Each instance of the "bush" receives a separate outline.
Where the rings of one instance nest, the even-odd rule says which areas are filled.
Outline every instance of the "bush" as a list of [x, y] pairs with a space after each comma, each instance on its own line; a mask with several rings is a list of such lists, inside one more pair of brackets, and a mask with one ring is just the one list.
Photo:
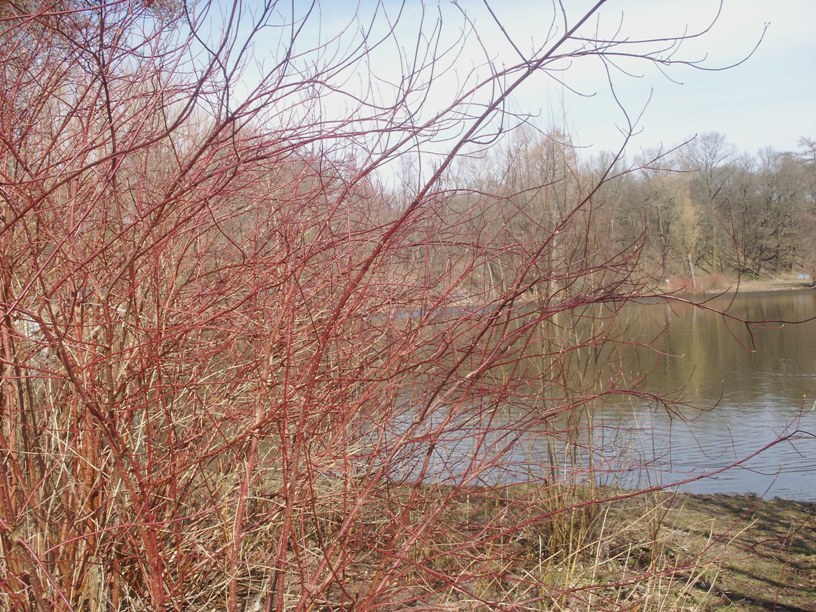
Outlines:
[[[412, 37], [381, 14], [355, 16], [336, 38], [317, 39], [317, 14], [309, 9], [287, 16], [259, 6], [155, 1], [48, 3], [34, 0], [0, 6], [3, 59], [0, 164], [2, 339], [0, 526], [2, 604], [12, 609], [363, 609], [459, 599], [482, 605], [513, 601], [525, 607], [586, 600], [582, 594], [626, 588], [655, 572], [653, 559], [615, 584], [599, 570], [608, 532], [604, 492], [593, 485], [590, 407], [628, 392], [626, 385], [600, 376], [592, 365], [615, 341], [611, 325], [619, 306], [646, 290], [647, 283], [632, 276], [639, 245], [618, 249], [591, 220], [602, 208], [599, 186], [628, 171], [616, 156], [600, 172], [583, 169], [566, 135], [528, 133], [501, 140], [515, 119], [503, 110], [513, 91], [537, 72], [558, 70], [564, 55], [604, 57], [610, 46], [575, 35], [594, 11], [570, 20], [576, 26], [537, 55], [464, 83], [437, 116], [424, 106], [430, 86], [453, 75], [443, 26]], [[367, 71], [379, 48], [411, 41], [398, 85]], [[515, 152], [506, 163], [487, 154], [484, 143], [499, 139]], [[433, 167], [410, 164], [416, 148], [442, 150]], [[663, 62], [663, 41], [636, 50], [645, 62]], [[460, 48], [476, 35], [464, 13], [457, 18]], [[463, 154], [479, 156], [477, 181], [472, 166], [453, 164]], [[546, 440], [547, 456], [528, 452], [529, 439]], [[265, 62], [251, 50], [262, 43], [273, 52]], [[353, 70], [368, 75], [356, 89]]]

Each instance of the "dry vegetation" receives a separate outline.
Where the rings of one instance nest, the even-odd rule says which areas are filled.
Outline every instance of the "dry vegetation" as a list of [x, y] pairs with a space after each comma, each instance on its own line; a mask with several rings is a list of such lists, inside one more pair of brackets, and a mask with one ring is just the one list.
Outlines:
[[[681, 37], [644, 41], [605, 39], [589, 26], [597, 9], [573, 16], [552, 5], [553, 29], [538, 51], [515, 65], [490, 67], [461, 85], [438, 115], [425, 107], [429, 86], [453, 75], [452, 49], [480, 40], [468, 15], [452, 9], [419, 26], [384, 7], [354, 16], [336, 34], [319, 29], [319, 10], [263, 4], [128, 0], [102, 2], [21, 0], [0, 4], [0, 453], [0, 606], [15, 610], [372, 610], [409, 606], [535, 609], [670, 609], [699, 606], [709, 560], [675, 555], [661, 500], [645, 493], [621, 512], [614, 493], [590, 484], [605, 471], [584, 452], [593, 435], [581, 419], [597, 404], [640, 397], [635, 382], [598, 374], [597, 357], [627, 339], [612, 334], [615, 315], [627, 300], [655, 292], [644, 252], [646, 230], [609, 241], [615, 189], [638, 169], [619, 154], [592, 168], [583, 168], [566, 136], [510, 129], [526, 120], [506, 113], [506, 103], [523, 82], [589, 56], [608, 62], [629, 48], [642, 63], [671, 69]], [[367, 62], [383, 47], [403, 54], [399, 81], [378, 79]], [[522, 439], [544, 440], [544, 454], [520, 453]], [[500, 36], [500, 15], [483, 20], [486, 36]], [[382, 184], [400, 163], [399, 187]], [[417, 153], [441, 150], [431, 166]], [[458, 163], [463, 153], [489, 164]], [[501, 482], [501, 470], [515, 473], [512, 484]]]
[[771, 610], [789, 611], [812, 610], [816, 608], [816, 539], [813, 535], [816, 518], [816, 504], [795, 502], [781, 499], [764, 500], [751, 496], [700, 495], [665, 498], [669, 508], [664, 524], [677, 536], [678, 554], [689, 560], [705, 556], [715, 562], [698, 582], [697, 586], [707, 592], [701, 608], [712, 610], [743, 610], [748, 611]]

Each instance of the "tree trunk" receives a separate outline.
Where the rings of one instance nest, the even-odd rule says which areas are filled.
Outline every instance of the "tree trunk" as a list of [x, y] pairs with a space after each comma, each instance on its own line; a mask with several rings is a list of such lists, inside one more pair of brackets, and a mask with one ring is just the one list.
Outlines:
[[687, 258], [689, 269], [689, 271], [693, 289], [696, 289], [696, 280], [694, 264], [692, 258], [691, 253], [687, 253]]

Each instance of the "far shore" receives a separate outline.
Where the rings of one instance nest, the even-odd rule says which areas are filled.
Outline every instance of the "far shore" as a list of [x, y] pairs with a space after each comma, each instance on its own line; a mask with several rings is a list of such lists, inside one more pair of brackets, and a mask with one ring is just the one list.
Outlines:
[[743, 280], [728, 291], [735, 290], [741, 293], [757, 293], [809, 289], [814, 289], [813, 283], [810, 279], [806, 280], [786, 278], [780, 279]]
[[816, 289], [812, 277], [801, 278], [795, 274], [788, 274], [777, 277], [754, 279], [727, 279], [715, 275], [711, 277], [704, 277], [698, 280], [696, 288], [692, 288], [691, 279], [683, 278], [675, 278], [667, 279], [666, 288], [670, 291], [697, 297], [702, 296], [710, 297], [720, 294], [759, 294], [783, 291], [810, 290]]

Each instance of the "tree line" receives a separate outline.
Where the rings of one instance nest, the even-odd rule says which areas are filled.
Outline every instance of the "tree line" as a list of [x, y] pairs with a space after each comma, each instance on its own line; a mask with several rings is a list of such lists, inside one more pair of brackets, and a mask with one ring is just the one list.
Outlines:
[[643, 223], [647, 231], [644, 245], [660, 276], [683, 275], [694, 279], [698, 273], [738, 275], [754, 277], [794, 271], [805, 272], [812, 275], [816, 266], [812, 237], [816, 221], [816, 160], [814, 142], [803, 138], [799, 152], [778, 152], [768, 148], [759, 151], [757, 155], [739, 154], [722, 134], [706, 132], [672, 154], [658, 167], [645, 169], [628, 183], [631, 191], [625, 201], [621, 201], [615, 213], [622, 231], [614, 239], [633, 239], [639, 228], [636, 219]]
[[[629, 254], [630, 274], [643, 284], [658, 287], [668, 281], [693, 289], [701, 277], [714, 277], [714, 282], [733, 282], [738, 278], [758, 278], [793, 272], [812, 278], [816, 272], [816, 253], [812, 238], [816, 223], [816, 143], [803, 137], [799, 152], [779, 152], [766, 147], [755, 155], [741, 153], [720, 133], [703, 133], [669, 152], [652, 151], [631, 162], [620, 158], [610, 169], [605, 155], [587, 159], [564, 133], [557, 129], [548, 131], [522, 130], [499, 151], [461, 164], [449, 176], [448, 216], [466, 215], [471, 219], [470, 236], [484, 236], [497, 253], [514, 245], [528, 244], [537, 236], [547, 236], [547, 246], [538, 255], [537, 265], [565, 271], [564, 263], [578, 259], [586, 266], [588, 253], [608, 263], [613, 252]], [[524, 256], [506, 252], [491, 259], [478, 274], [478, 286], [501, 292], [514, 258]], [[587, 195], [605, 171], [607, 178], [578, 215], [567, 205], [582, 194]], [[450, 262], [450, 247], [441, 245], [434, 258]], [[585, 249], [581, 257], [575, 251], [579, 244]]]

